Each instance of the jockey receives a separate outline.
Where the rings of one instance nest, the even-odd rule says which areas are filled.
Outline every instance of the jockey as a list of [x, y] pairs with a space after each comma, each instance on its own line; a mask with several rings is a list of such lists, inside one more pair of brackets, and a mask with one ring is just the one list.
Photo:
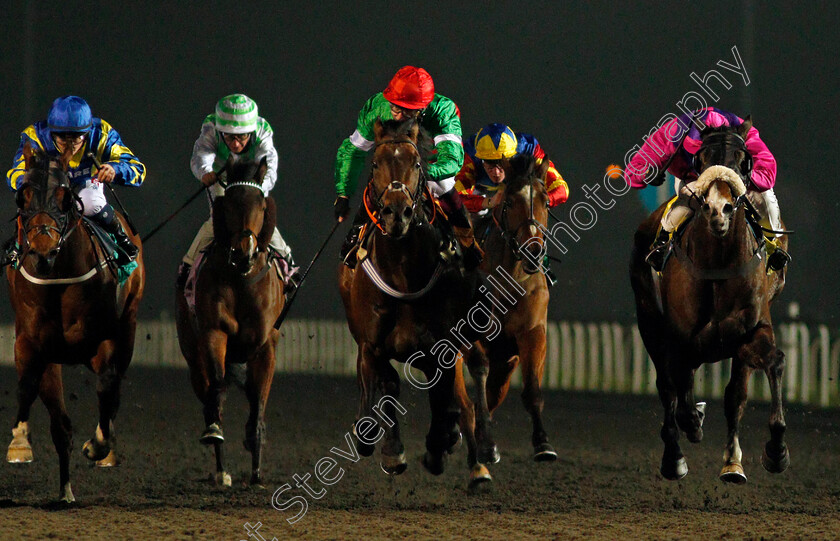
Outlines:
[[[456, 176], [456, 188], [469, 211], [476, 214], [483, 214], [500, 203], [496, 195], [505, 178], [504, 162], [521, 153], [529, 154], [535, 157], [538, 165], [548, 159], [548, 168], [544, 179], [551, 208], [568, 201], [568, 185], [544, 151], [534, 135], [523, 133], [516, 133], [509, 127], [503, 124], [493, 123], [485, 126], [464, 142], [465, 159], [462, 169]], [[544, 266], [550, 286], [557, 280], [548, 268], [548, 260], [546, 255]]]
[[[15, 156], [13, 167], [7, 173], [7, 180], [10, 188], [16, 191], [23, 180], [25, 169], [23, 153], [24, 146], [28, 142], [32, 148], [40, 148], [51, 157], [58, 157], [70, 146], [73, 152], [68, 168], [67, 175], [73, 187], [78, 189], [78, 195], [83, 205], [83, 214], [93, 220], [114, 237], [118, 247], [122, 253], [118, 259], [123, 264], [136, 258], [139, 250], [128, 237], [120, 221], [116, 219], [114, 209], [107, 201], [102, 184], [113, 182], [123, 185], [138, 187], [144, 182], [146, 168], [122, 141], [118, 132], [105, 121], [92, 116], [90, 107], [85, 100], [77, 96], [63, 96], [54, 101], [46, 119], [31, 125], [22, 132], [19, 148]], [[102, 166], [97, 171], [95, 163], [98, 159]], [[13, 260], [17, 254], [11, 252], [10, 256]]]
[[[671, 235], [694, 212], [689, 206], [691, 191], [690, 182], [698, 178], [699, 172], [694, 169], [694, 156], [701, 148], [701, 131], [696, 122], [707, 127], [740, 126], [744, 120], [729, 112], [708, 106], [691, 114], [684, 114], [666, 123], [648, 138], [642, 147], [628, 162], [625, 172], [625, 180], [634, 188], [645, 188], [653, 175], [652, 169], [658, 171], [669, 162], [668, 171], [675, 176], [675, 190], [678, 195], [669, 205], [661, 220], [661, 229], [646, 260], [655, 270], [662, 271]], [[758, 209], [763, 227], [776, 231], [781, 231], [780, 209], [773, 188], [775, 184], [777, 169], [775, 159], [760, 137], [757, 129], [751, 126], [745, 139], [745, 146], [752, 163], [751, 172], [741, 172], [746, 178], [747, 189], [760, 195]], [[791, 259], [790, 255], [782, 249], [778, 239], [781, 234], [765, 232], [765, 244], [768, 254], [767, 267], [777, 271], [783, 269]], [[657, 177], [663, 181], [665, 172], [660, 170]]]
[[[475, 242], [468, 214], [455, 189], [455, 176], [461, 168], [464, 157], [458, 108], [452, 100], [435, 92], [432, 78], [424, 69], [406, 65], [396, 73], [385, 90], [370, 98], [359, 113], [356, 130], [338, 149], [335, 166], [335, 185], [337, 196], [334, 204], [335, 216], [338, 221], [344, 221], [349, 211], [349, 198], [355, 190], [356, 181], [365, 162], [366, 153], [374, 148], [374, 125], [377, 119], [402, 121], [413, 117], [435, 142], [435, 160], [428, 166], [429, 188], [441, 204], [452, 226], [454, 234], [463, 248], [467, 267], [476, 267], [482, 255]], [[347, 266], [354, 268], [356, 261], [355, 254], [361, 229], [369, 220], [362, 204], [342, 247], [341, 256]]]
[[[194, 176], [206, 186], [212, 208], [213, 199], [224, 194], [224, 188], [218, 184], [219, 172], [231, 156], [235, 161], [244, 160], [259, 162], [265, 157], [268, 168], [262, 183], [263, 193], [267, 198], [277, 179], [278, 155], [273, 143], [273, 130], [267, 121], [258, 115], [258, 104], [243, 94], [231, 94], [220, 99], [216, 105], [215, 112], [204, 119], [199, 137], [195, 142], [190, 164]], [[190, 247], [182, 260], [177, 280], [178, 287], [183, 287], [189, 275], [190, 270], [200, 252], [214, 240], [212, 215], [200, 228]], [[288, 266], [287, 284], [292, 287], [296, 287], [297, 268], [292, 257], [291, 249], [275, 227], [269, 246]]]

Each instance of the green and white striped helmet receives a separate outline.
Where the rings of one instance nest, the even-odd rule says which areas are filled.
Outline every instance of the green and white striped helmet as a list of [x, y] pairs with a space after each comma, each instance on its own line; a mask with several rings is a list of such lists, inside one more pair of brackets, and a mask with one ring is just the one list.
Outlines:
[[243, 94], [231, 94], [223, 98], [216, 104], [215, 113], [216, 118], [215, 123], [216, 129], [220, 132], [234, 134], [242, 134], [254, 132], [257, 128], [258, 114], [258, 108], [255, 102]]

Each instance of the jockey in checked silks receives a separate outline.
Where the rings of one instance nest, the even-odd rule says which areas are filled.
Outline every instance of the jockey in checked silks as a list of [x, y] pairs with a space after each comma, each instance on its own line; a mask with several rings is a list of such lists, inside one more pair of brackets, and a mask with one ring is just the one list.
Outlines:
[[[460, 194], [466, 208], [475, 215], [483, 216], [502, 202], [503, 190], [498, 189], [504, 184], [506, 174], [504, 167], [506, 161], [522, 153], [534, 156], [537, 165], [548, 159], [548, 168], [543, 180], [546, 187], [550, 207], [554, 207], [567, 201], [569, 193], [568, 185], [544, 151], [535, 136], [525, 133], [516, 133], [509, 127], [503, 124], [493, 123], [485, 126], [464, 141], [465, 158], [461, 170], [456, 176], [456, 189]], [[549, 259], [547, 253], [542, 264], [550, 287], [556, 283], [556, 277], [549, 267]]]
[[[92, 116], [91, 109], [84, 99], [72, 95], [58, 98], [54, 101], [46, 119], [30, 125], [21, 134], [19, 147], [14, 159], [14, 165], [7, 173], [7, 179], [10, 189], [17, 191], [25, 175], [24, 146], [28, 143], [32, 149], [38, 148], [46, 152], [50, 158], [57, 158], [70, 148], [72, 156], [68, 165], [67, 175], [83, 206], [83, 214], [113, 236], [118, 248], [117, 264], [126, 265], [137, 257], [139, 250], [128, 237], [105, 195], [103, 182], [138, 187], [144, 182], [146, 168], [123, 142], [118, 132], [102, 119]], [[14, 263], [19, 254], [13, 238], [6, 247], [3, 263]]]
[[[689, 204], [699, 172], [694, 169], [693, 157], [701, 148], [701, 130], [693, 121], [698, 121], [707, 127], [737, 127], [745, 121], [729, 112], [709, 107], [672, 119], [645, 140], [644, 144], [628, 163], [625, 172], [625, 179], [634, 188], [644, 188], [649, 184], [645, 181], [651, 166], [659, 172], [660, 178], [664, 178], [665, 172], [660, 170], [670, 161], [667, 171], [674, 175], [676, 196], [671, 201], [661, 220], [661, 228], [646, 260], [656, 271], [661, 272], [664, 266], [672, 233], [694, 213]], [[752, 162], [751, 172], [746, 179], [747, 191], [759, 194], [757, 209], [761, 217], [760, 225], [764, 228], [765, 245], [768, 256], [767, 264], [769, 269], [777, 271], [783, 269], [792, 258], [781, 246], [779, 240], [781, 228], [780, 210], [773, 188], [775, 184], [777, 169], [775, 159], [760, 137], [757, 128], [751, 127], [745, 140], [746, 149]], [[683, 135], [672, 142], [674, 133]]]
[[[190, 165], [194, 176], [207, 187], [211, 210], [213, 200], [224, 193], [224, 188], [218, 183], [221, 172], [228, 159], [257, 162], [266, 159], [267, 171], [262, 183], [263, 194], [267, 197], [277, 180], [278, 155], [273, 143], [273, 130], [267, 121], [258, 115], [258, 108], [255, 102], [243, 94], [233, 94], [223, 97], [216, 105], [215, 112], [204, 119], [199, 137], [195, 142]], [[183, 287], [199, 254], [211, 244], [214, 238], [212, 215], [201, 227], [182, 261], [177, 278], [177, 286]], [[298, 270], [291, 253], [291, 249], [275, 227], [268, 247], [285, 262], [284, 277], [288, 290], [297, 286]]]
[[[335, 187], [337, 196], [334, 206], [336, 220], [343, 221], [349, 212], [349, 198], [355, 190], [357, 180], [364, 165], [366, 154], [374, 148], [374, 126], [377, 119], [402, 121], [413, 118], [434, 142], [434, 161], [428, 165], [428, 187], [443, 209], [462, 250], [465, 268], [475, 268], [480, 262], [483, 254], [475, 242], [468, 214], [455, 188], [455, 176], [461, 168], [464, 157], [458, 108], [452, 100], [435, 92], [432, 78], [424, 69], [406, 65], [398, 71], [385, 90], [368, 99], [359, 113], [356, 130], [339, 146], [335, 166]], [[347, 266], [354, 268], [362, 229], [370, 220], [362, 203], [341, 249], [341, 257]]]

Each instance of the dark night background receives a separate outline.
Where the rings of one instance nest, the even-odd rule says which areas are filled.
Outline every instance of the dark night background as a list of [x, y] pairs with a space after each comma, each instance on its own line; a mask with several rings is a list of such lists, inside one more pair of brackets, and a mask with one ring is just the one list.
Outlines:
[[[94, 113], [112, 124], [149, 171], [140, 189], [121, 188], [119, 194], [142, 233], [148, 231], [184, 201], [198, 186], [189, 169], [190, 153], [202, 121], [222, 95], [240, 91], [252, 97], [273, 127], [280, 160], [279, 180], [273, 194], [278, 204], [278, 223], [301, 265], [307, 263], [332, 225], [333, 167], [336, 148], [354, 129], [357, 114], [365, 99], [384, 88], [395, 71], [406, 63], [425, 67], [434, 77], [437, 91], [455, 100], [461, 110], [465, 135], [494, 120], [536, 135], [570, 185], [572, 203], [583, 200], [582, 184], [599, 184], [606, 164], [618, 162], [689, 91], [699, 90], [688, 75], [716, 68], [733, 84], [731, 91], [715, 86], [721, 98], [715, 105], [752, 118], [780, 165], [776, 190], [787, 225], [797, 231], [790, 244], [794, 259], [780, 306], [798, 300], [804, 319], [837, 325], [838, 290], [832, 285], [840, 247], [835, 233], [838, 192], [834, 178], [837, 148], [838, 5], [755, 2], [644, 2], [618, 8], [614, 2], [443, 3], [327, 2], [317, 5], [276, 2], [169, 2], [165, 9], [124, 2], [35, 3], [14, 0], [0, 12], [3, 106], [0, 110], [0, 155], [4, 173], [11, 165], [22, 128], [45, 116], [54, 97], [72, 93], [86, 97]], [[631, 320], [635, 314], [626, 270], [631, 236], [645, 211], [636, 192], [620, 198], [613, 209], [599, 212], [597, 224], [572, 245], [557, 270], [561, 283], [551, 291], [550, 319]], [[162, 311], [173, 312], [172, 289], [177, 265], [209, 209], [198, 200], [146, 245], [147, 294], [141, 306], [141, 319], [157, 318]], [[334, 277], [342, 226], [308, 280], [291, 317], [343, 317]], [[739, 49], [752, 83], [747, 88], [736, 74], [715, 67], [718, 59], [733, 63], [731, 47]], [[13, 217], [13, 199], [10, 191], [0, 199], [0, 217]], [[11, 321], [10, 304], [0, 300], [0, 318]], [[13, 226], [3, 220], [0, 235], [8, 238]], [[558, 213], [568, 217], [569, 204]]]

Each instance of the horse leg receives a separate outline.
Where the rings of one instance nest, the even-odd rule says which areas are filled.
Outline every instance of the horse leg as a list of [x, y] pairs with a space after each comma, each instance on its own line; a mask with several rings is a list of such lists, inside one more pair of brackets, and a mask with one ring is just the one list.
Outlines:
[[39, 394], [50, 415], [50, 429], [53, 442], [59, 458], [60, 476], [60, 482], [59, 501], [66, 503], [71, 503], [75, 501], [71, 488], [69, 470], [70, 457], [72, 448], [72, 428], [70, 419], [67, 413], [64, 399], [61, 366], [56, 364], [50, 364], [45, 371], [41, 384]]
[[669, 364], [671, 378], [676, 388], [677, 400], [676, 418], [679, 428], [685, 432], [687, 439], [694, 444], [701, 441], [703, 437], [702, 425], [705, 413], [705, 403], [695, 405], [693, 392], [695, 369], [689, 367], [683, 362], [675, 362], [673, 357]]
[[546, 350], [546, 333], [544, 325], [540, 325], [521, 336], [517, 337], [517, 342], [522, 370], [524, 388], [522, 394], [523, 404], [531, 416], [532, 422], [532, 443], [534, 450], [533, 460], [538, 461], [553, 461], [557, 460], [557, 454], [553, 448], [548, 442], [542, 419], [542, 413], [544, 405], [541, 390], [541, 384], [543, 376]]
[[784, 371], [785, 357], [784, 353], [776, 347], [774, 334], [772, 328], [768, 325], [763, 325], [755, 331], [752, 342], [740, 347], [738, 353], [747, 363], [756, 368], [763, 369], [767, 376], [771, 394], [771, 412], [769, 426], [771, 437], [765, 446], [762, 461], [764, 468], [771, 473], [780, 473], [786, 470], [790, 463], [789, 451], [784, 439], [786, 427], [783, 409], [782, 392], [782, 379]]
[[446, 455], [452, 453], [457, 445], [460, 435], [457, 424], [460, 414], [455, 398], [454, 388], [455, 378], [454, 367], [447, 369], [441, 369], [435, 364], [425, 370], [428, 382], [439, 375], [439, 379], [429, 390], [429, 398], [432, 416], [429, 432], [426, 437], [426, 452], [423, 459], [423, 466], [434, 475], [440, 475], [444, 471]]
[[725, 464], [719, 476], [722, 481], [737, 484], [744, 484], [747, 480], [741, 461], [742, 453], [739, 443], [739, 427], [747, 398], [747, 387], [749, 376], [752, 371], [738, 356], [732, 358], [731, 376], [725, 390], [724, 404], [728, 430], [728, 439], [724, 454]]
[[358, 348], [357, 359], [357, 379], [360, 390], [360, 401], [358, 414], [356, 423], [354, 423], [353, 432], [357, 437], [358, 442], [357, 446], [357, 450], [360, 455], [367, 457], [372, 455], [375, 449], [375, 445], [365, 442], [360, 438], [356, 429], [356, 424], [366, 418], [370, 418], [373, 411], [373, 403], [375, 390], [378, 377], [376, 370], [376, 360], [370, 348], [366, 343], [361, 343]]
[[500, 459], [498, 450], [490, 431], [491, 416], [488, 401], [488, 379], [490, 372], [490, 360], [484, 347], [479, 343], [475, 343], [474, 348], [467, 359], [467, 366], [476, 387], [476, 399], [474, 404], [475, 434], [477, 449], [477, 460], [482, 463], [489, 464], [497, 463]]
[[222, 411], [226, 393], [226, 388], [224, 378], [224, 367], [227, 345], [227, 336], [222, 330], [212, 329], [204, 333], [203, 339], [199, 341], [199, 362], [205, 371], [206, 385], [203, 402], [203, 411], [206, 428], [199, 440], [204, 445], [213, 445], [216, 462], [216, 473], [214, 479], [215, 484], [225, 486], [231, 486], [232, 482], [230, 475], [225, 471], [224, 464], [223, 448], [224, 438], [222, 428]]
[[113, 451], [115, 441], [114, 426], [113, 421], [120, 404], [120, 392], [121, 376], [114, 363], [116, 344], [113, 340], [104, 340], [99, 346], [96, 356], [92, 359], [91, 366], [98, 377], [97, 390], [99, 406], [99, 421], [95, 433], [94, 438], [85, 442], [82, 452], [85, 457], [104, 467], [113, 466], [117, 464], [116, 456]]
[[659, 396], [664, 412], [664, 419], [660, 434], [662, 440], [665, 445], [660, 467], [660, 472], [664, 478], [671, 480], [680, 480], [688, 473], [687, 463], [678, 442], [680, 437], [676, 419], [676, 394], [672, 384], [668, 379], [666, 372], [657, 365], [657, 375], [656, 384]]
[[8, 448], [6, 460], [10, 463], [28, 463], [33, 461], [33, 456], [30, 439], [29, 420], [32, 404], [37, 396], [46, 367], [35, 354], [35, 349], [27, 338], [20, 336], [15, 340], [15, 359], [18, 376], [18, 410], [15, 425], [12, 431], [13, 438]]
[[[382, 407], [372, 409], [381, 420], [380, 424], [385, 424], [385, 440], [382, 447], [382, 458], [380, 464], [381, 470], [390, 475], [400, 475], [408, 468], [404, 452], [404, 447], [400, 435], [400, 425], [397, 415], [397, 407], [400, 394], [400, 383], [399, 374], [389, 362], [382, 366], [379, 382], [380, 392], [382, 398], [379, 403]], [[404, 415], [405, 410], [400, 406]]]
[[252, 486], [262, 486], [261, 463], [261, 452], [265, 431], [264, 412], [274, 374], [275, 357], [273, 343], [270, 341], [247, 366], [246, 391], [250, 406], [250, 413], [246, 426], [245, 448], [252, 453], [252, 472], [250, 482]]
[[[476, 411], [479, 407], [471, 401], [468, 394], [464, 378], [463, 361], [459, 359], [455, 368], [455, 393], [460, 409], [459, 425], [467, 444], [467, 459], [470, 470], [470, 489], [474, 489], [487, 482], [492, 480], [489, 470], [478, 459], [478, 455], [476, 436]], [[470, 357], [478, 353], [474, 351], [466, 353], [468, 367], [471, 362]], [[484, 396], [484, 408], [486, 408], [486, 391], [479, 396]], [[480, 385], [478, 379], [473, 375], [476, 386]], [[489, 411], [486, 416], [489, 420]]]

